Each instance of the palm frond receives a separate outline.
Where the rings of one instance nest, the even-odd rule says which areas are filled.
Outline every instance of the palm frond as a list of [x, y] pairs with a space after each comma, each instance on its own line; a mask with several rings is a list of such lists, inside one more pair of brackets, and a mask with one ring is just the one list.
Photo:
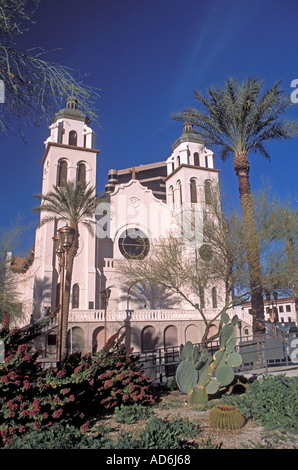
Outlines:
[[90, 229], [95, 220], [94, 218], [95, 208], [99, 195], [95, 193], [95, 188], [90, 186], [89, 184], [78, 183], [70, 181], [65, 183], [63, 187], [54, 186], [52, 191], [51, 191], [46, 194], [37, 194], [36, 196], [41, 200], [41, 204], [35, 207], [33, 211], [47, 214], [40, 220], [40, 226], [52, 220], [63, 220], [71, 225], [76, 226], [82, 224]]
[[206, 98], [200, 91], [195, 91], [194, 95], [200, 104], [200, 108], [188, 108], [182, 113], [173, 114], [173, 119], [183, 121], [188, 120], [197, 128], [199, 133], [205, 141], [222, 147], [221, 158], [226, 159], [232, 154], [240, 153], [259, 152], [268, 159], [269, 156], [264, 146], [265, 141], [281, 140], [288, 139], [298, 135], [298, 122], [283, 116], [291, 105], [290, 98], [282, 92], [281, 81], [277, 82], [268, 90], [262, 94], [264, 82], [255, 77], [239, 83], [234, 78], [227, 78], [224, 88], [214, 85], [208, 89]]

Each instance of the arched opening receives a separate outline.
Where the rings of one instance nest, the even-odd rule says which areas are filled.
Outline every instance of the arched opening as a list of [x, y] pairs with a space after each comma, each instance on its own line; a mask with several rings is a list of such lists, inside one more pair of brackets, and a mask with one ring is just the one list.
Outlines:
[[[176, 184], [177, 198], [178, 205], [181, 205], [182, 203], [182, 187], [181, 182], [179, 179]], [[176, 198], [175, 199], [176, 201]]]
[[209, 180], [205, 180], [204, 184], [205, 198], [205, 204], [207, 205], [211, 205], [212, 203], [212, 196], [211, 185], [211, 181]]
[[77, 146], [77, 132], [75, 130], [71, 130], [69, 133], [69, 145], [76, 146]]
[[194, 165], [196, 166], [200, 166], [200, 163], [199, 154], [200, 153], [196, 152], [194, 154]]
[[[166, 364], [165, 369], [165, 373], [166, 377], [174, 376], [176, 367], [173, 363], [179, 360], [177, 350], [173, 348], [178, 345], [178, 332], [177, 327], [173, 325], [170, 325], [164, 329], [164, 347], [166, 348], [165, 355], [165, 362]], [[172, 365], [167, 365], [168, 362]]]
[[217, 308], [217, 292], [216, 287], [213, 287], [212, 290], [212, 308]]
[[176, 346], [178, 345], [178, 331], [176, 326], [170, 325], [164, 330], [164, 348]]
[[190, 195], [191, 203], [196, 203], [198, 202], [197, 197], [197, 187], [196, 180], [195, 178], [191, 178], [190, 183]]
[[72, 327], [68, 332], [68, 350], [69, 350], [71, 354], [78, 352], [83, 352], [84, 348], [84, 332], [82, 328], [78, 327]]
[[149, 350], [153, 350], [155, 349], [158, 342], [158, 339], [156, 335], [156, 331], [154, 327], [150, 325], [145, 327], [144, 328], [141, 333], [141, 350], [144, 351]]
[[176, 161], [177, 169], [179, 167], [181, 163], [180, 160], [180, 155], [178, 155]]
[[212, 324], [209, 329], [208, 334], [208, 339], [210, 338], [217, 333], [218, 329], [216, 325]]
[[65, 160], [60, 160], [58, 163], [58, 173], [57, 182], [57, 186], [62, 187], [67, 181], [67, 161]]
[[77, 181], [80, 183], [85, 183], [86, 181], [86, 165], [82, 162], [78, 164], [77, 169]]
[[174, 190], [173, 186], [170, 186], [169, 189], [168, 198], [169, 196], [169, 205], [171, 209], [174, 207]]
[[197, 326], [193, 324], [191, 324], [187, 326], [185, 330], [185, 342], [190, 341], [193, 343], [199, 343], [199, 330]]
[[79, 284], [75, 284], [73, 285], [72, 294], [72, 309], [77, 309], [79, 308], [80, 292]]
[[95, 329], [92, 336], [92, 353], [94, 354], [98, 352], [103, 348], [104, 344], [104, 327], [99, 327]]

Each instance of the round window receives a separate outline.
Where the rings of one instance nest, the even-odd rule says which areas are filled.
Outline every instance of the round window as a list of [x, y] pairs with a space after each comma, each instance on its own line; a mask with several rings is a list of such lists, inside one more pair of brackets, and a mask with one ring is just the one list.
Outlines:
[[121, 253], [125, 258], [130, 259], [142, 259], [146, 257], [149, 251], [149, 241], [146, 235], [140, 230], [136, 228], [131, 228], [124, 230], [121, 235], [118, 242], [119, 249]]
[[212, 249], [209, 245], [205, 244], [204, 244], [199, 248], [199, 252], [200, 256], [203, 260], [204, 261], [208, 262], [211, 261], [212, 257]]

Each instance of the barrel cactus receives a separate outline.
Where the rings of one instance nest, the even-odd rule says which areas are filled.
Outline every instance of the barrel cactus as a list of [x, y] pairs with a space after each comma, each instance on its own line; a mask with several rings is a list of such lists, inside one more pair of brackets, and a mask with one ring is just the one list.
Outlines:
[[209, 418], [209, 422], [211, 427], [223, 430], [236, 430], [242, 428], [244, 425], [246, 420], [245, 418], [237, 407], [230, 405], [222, 404], [216, 406], [210, 411]]
[[230, 324], [228, 314], [223, 314], [221, 320], [224, 325], [220, 332], [219, 341], [220, 349], [211, 357], [207, 349], [203, 349], [200, 354], [198, 347], [193, 345], [190, 341], [180, 347], [180, 363], [176, 372], [176, 379], [179, 389], [184, 393], [188, 395], [188, 402], [192, 404], [203, 404], [207, 402], [209, 394], [214, 395], [220, 387], [229, 385], [234, 379], [234, 374], [233, 367], [239, 367], [242, 362], [242, 358], [240, 354], [234, 351], [236, 343], [233, 327], [237, 324], [239, 318], [235, 315], [232, 319]]

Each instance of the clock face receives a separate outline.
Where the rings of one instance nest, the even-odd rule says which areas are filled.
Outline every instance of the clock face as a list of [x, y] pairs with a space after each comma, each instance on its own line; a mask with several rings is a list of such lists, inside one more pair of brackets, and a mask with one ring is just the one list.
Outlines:
[[140, 230], [136, 228], [129, 228], [122, 232], [119, 238], [118, 244], [120, 252], [125, 258], [130, 259], [144, 259], [147, 255], [149, 251], [149, 241], [146, 235]]

